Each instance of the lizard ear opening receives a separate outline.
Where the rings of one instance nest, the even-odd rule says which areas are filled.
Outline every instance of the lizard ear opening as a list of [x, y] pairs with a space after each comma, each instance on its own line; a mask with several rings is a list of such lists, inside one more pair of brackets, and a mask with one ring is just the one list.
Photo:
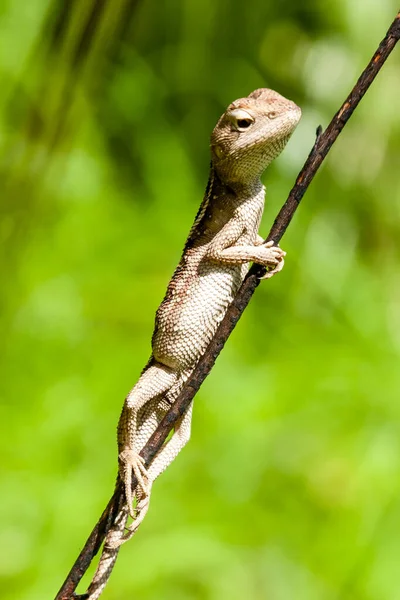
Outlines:
[[224, 156], [224, 152], [220, 145], [216, 144], [218, 145], [215, 145], [211, 146], [212, 150], [218, 159], [222, 159]]

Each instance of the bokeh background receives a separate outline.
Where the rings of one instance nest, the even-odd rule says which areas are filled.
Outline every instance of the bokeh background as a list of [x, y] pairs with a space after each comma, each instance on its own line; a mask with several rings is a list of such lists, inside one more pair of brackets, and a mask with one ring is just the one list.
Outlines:
[[[286, 150], [266, 174], [268, 202], [261, 233], [266, 234], [314, 140], [317, 124], [327, 125], [394, 18], [398, 6], [391, 0], [224, 1], [72, 0], [0, 0], [1, 359], [0, 370], [2, 436], [0, 564], [2, 599], [41, 600], [54, 596], [112, 491], [116, 472], [116, 425], [124, 398], [149, 356], [154, 314], [177, 260], [208, 180], [208, 136], [227, 103], [262, 86], [272, 87], [301, 105], [304, 117]], [[400, 54], [397, 48], [360, 105], [311, 186], [282, 243], [288, 254], [284, 273], [261, 285], [195, 402], [192, 441], [154, 487], [150, 512], [138, 534], [122, 551], [104, 599], [183, 600], [398, 600], [400, 547], [400, 161]]]

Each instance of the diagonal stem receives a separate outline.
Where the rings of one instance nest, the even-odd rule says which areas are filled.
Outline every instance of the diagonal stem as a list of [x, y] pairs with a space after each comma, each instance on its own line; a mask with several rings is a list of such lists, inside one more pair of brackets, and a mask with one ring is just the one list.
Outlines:
[[[317, 139], [286, 201], [275, 220], [267, 239], [278, 243], [288, 227], [303, 196], [328, 152], [400, 38], [400, 12], [399, 12], [377, 50], [358, 80], [351, 92], [324, 132], [317, 130]], [[183, 416], [201, 385], [211, 370], [220, 352], [251, 298], [260, 281], [260, 277], [265, 273], [265, 268], [257, 265], [253, 265], [218, 328], [214, 337], [192, 373], [178, 397], [150, 439], [140, 453], [148, 467], [178, 420]], [[56, 600], [70, 600], [75, 597], [73, 593], [104, 540], [125, 500], [122, 486], [118, 481], [115, 491], [100, 519], [94, 528], [55, 599]], [[132, 484], [133, 489], [137, 483], [135, 479]]]

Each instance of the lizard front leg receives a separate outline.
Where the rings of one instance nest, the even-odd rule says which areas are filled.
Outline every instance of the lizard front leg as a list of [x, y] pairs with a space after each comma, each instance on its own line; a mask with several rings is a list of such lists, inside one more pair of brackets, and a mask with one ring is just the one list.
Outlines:
[[249, 262], [253, 262], [270, 268], [263, 278], [268, 278], [283, 268], [285, 252], [271, 241], [265, 243], [261, 236], [256, 235], [254, 244], [240, 244], [240, 239], [246, 231], [245, 223], [239, 218], [233, 218], [224, 226], [214, 238], [210, 245], [206, 256], [212, 260], [219, 262], [224, 262], [230, 264], [239, 264]]
[[125, 486], [125, 494], [131, 518], [136, 519], [137, 513], [133, 507], [132, 482], [132, 474], [134, 474], [144, 497], [149, 496], [150, 481], [142, 459], [139, 454], [142, 445], [141, 440], [136, 438], [141, 425], [139, 421], [140, 411], [147, 403], [169, 391], [177, 381], [178, 375], [176, 371], [154, 360], [142, 374], [138, 382], [130, 392], [125, 401], [118, 427], [119, 465], [120, 476]]

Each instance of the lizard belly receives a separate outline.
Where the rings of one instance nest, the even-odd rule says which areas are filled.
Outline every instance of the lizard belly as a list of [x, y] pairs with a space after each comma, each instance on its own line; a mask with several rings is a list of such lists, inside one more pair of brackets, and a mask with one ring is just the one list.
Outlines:
[[159, 362], [180, 370], [187, 369], [193, 367], [208, 345], [241, 283], [247, 270], [248, 265], [218, 265], [207, 261], [199, 267], [195, 278], [190, 281], [184, 291], [171, 297], [168, 302], [162, 305], [157, 314], [157, 324], [153, 339], [153, 355]]

